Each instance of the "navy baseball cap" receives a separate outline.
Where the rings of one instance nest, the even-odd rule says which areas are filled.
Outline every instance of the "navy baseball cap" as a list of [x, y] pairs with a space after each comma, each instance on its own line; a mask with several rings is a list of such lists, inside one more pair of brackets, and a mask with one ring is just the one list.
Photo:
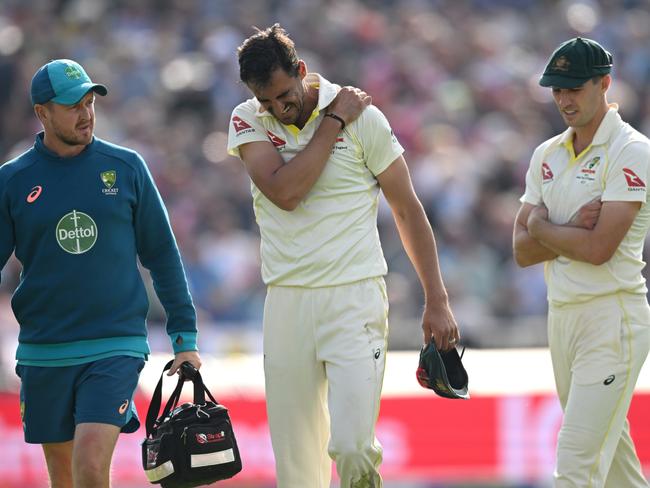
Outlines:
[[612, 55], [597, 42], [593, 40], [578, 37], [562, 43], [553, 53], [550, 57], [544, 72], [539, 81], [540, 85], [545, 87], [576, 88], [592, 78], [610, 73], [612, 66]]
[[58, 59], [49, 62], [40, 68], [32, 78], [31, 87], [31, 96], [32, 104], [43, 104], [51, 101], [63, 105], [73, 105], [77, 103], [91, 90], [102, 96], [106, 95], [108, 91], [104, 85], [93, 83], [81, 65], [72, 60], [64, 59]]

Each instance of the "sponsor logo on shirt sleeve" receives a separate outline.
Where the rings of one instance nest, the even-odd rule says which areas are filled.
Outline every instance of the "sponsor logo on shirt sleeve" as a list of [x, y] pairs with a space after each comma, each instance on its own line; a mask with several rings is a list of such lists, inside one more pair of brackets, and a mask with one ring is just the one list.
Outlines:
[[233, 116], [232, 119], [233, 126], [235, 130], [237, 137], [246, 134], [255, 132], [255, 129], [248, 123], [242, 119], [238, 116]]
[[623, 168], [623, 173], [626, 179], [628, 187], [628, 191], [645, 191], [646, 185], [644, 181], [635, 173], [631, 169], [627, 168]]
[[545, 162], [543, 162], [542, 165], [542, 176], [543, 182], [549, 182], [553, 180], [554, 176], [552, 171], [549, 165]]
[[271, 131], [267, 130], [267, 134], [270, 140], [276, 148], [276, 149], [280, 150], [284, 149], [286, 145], [286, 141], [271, 132]]

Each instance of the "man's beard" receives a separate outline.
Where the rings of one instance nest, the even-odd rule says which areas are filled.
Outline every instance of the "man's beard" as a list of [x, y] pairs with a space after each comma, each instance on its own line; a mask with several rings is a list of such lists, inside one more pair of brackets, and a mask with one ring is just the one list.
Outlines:
[[64, 132], [55, 127], [55, 134], [59, 140], [65, 144], [70, 146], [87, 145], [92, 141], [93, 132], [92, 128], [88, 136], [79, 135], [73, 132]]

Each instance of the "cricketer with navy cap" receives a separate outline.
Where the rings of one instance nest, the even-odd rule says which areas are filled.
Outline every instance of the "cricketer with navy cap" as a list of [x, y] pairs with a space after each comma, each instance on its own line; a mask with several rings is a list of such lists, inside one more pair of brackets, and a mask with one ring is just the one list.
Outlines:
[[139, 153], [94, 137], [95, 95], [108, 95], [105, 85], [93, 83], [81, 65], [69, 59], [57, 59], [42, 66], [32, 78], [31, 95], [34, 110], [44, 129], [36, 136], [34, 145], [22, 155], [0, 166], [0, 270], [13, 252], [23, 267], [20, 282], [12, 297], [12, 309], [20, 326], [16, 372], [21, 380], [21, 412], [26, 442], [42, 444], [52, 488], [108, 488], [111, 458], [120, 432], [134, 432], [140, 424], [132, 400], [140, 372], [149, 353], [146, 325], [148, 299], [137, 264], [138, 259], [151, 273], [155, 290], [167, 313], [167, 331], [176, 357], [169, 374], [174, 374], [185, 360], [200, 368], [201, 362], [197, 350], [196, 316], [179, 253], [164, 205], [145, 163]]
[[622, 120], [617, 105], [608, 103], [607, 92], [611, 85], [612, 55], [595, 40], [576, 38], [562, 43], [551, 56], [539, 84], [551, 88], [554, 101], [568, 129], [538, 146], [532, 157], [526, 179], [526, 187], [516, 219], [513, 236], [515, 261], [522, 267], [544, 262], [549, 304], [548, 339], [557, 390], [564, 415], [558, 439], [554, 487], [575, 487], [648, 488], [631, 437], [627, 414], [637, 379], [650, 347], [650, 310], [646, 296], [648, 290], [643, 275], [643, 246], [650, 223], [647, 186], [650, 169], [650, 140]]

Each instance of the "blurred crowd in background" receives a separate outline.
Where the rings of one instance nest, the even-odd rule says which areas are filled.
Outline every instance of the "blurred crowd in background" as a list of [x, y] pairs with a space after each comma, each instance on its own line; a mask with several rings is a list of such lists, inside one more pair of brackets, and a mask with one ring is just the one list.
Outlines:
[[[650, 131], [650, 7], [649, 1], [409, 0], [1, 0], [0, 17], [0, 164], [28, 149], [40, 127], [29, 101], [29, 83], [36, 69], [52, 58], [72, 58], [83, 64], [94, 81], [108, 85], [110, 95], [96, 99], [96, 136], [138, 150], [148, 163], [167, 206], [178, 241], [199, 315], [199, 325], [204, 344], [214, 331], [247, 337], [260, 331], [265, 290], [260, 278], [259, 234], [252, 210], [249, 179], [240, 161], [226, 154], [229, 115], [237, 103], [251, 96], [238, 77], [236, 47], [258, 27], [264, 28], [278, 21], [289, 32], [308, 68], [339, 84], [359, 86], [372, 95], [373, 101], [387, 116], [406, 153], [414, 184], [434, 228], [444, 277], [465, 344], [475, 347], [544, 346], [546, 301], [542, 266], [518, 270], [511, 257], [511, 233], [531, 153], [540, 142], [566, 129], [552, 102], [551, 92], [536, 85], [547, 58], [560, 42], [579, 35], [596, 39], [614, 54], [614, 83], [608, 101], [619, 103], [622, 117], [647, 135]], [[419, 282], [401, 246], [388, 206], [382, 201], [378, 224], [390, 271], [387, 280], [391, 299], [391, 348], [418, 348], [422, 340], [419, 322], [422, 300]], [[16, 337], [18, 327], [10, 310], [10, 297], [19, 280], [20, 265], [13, 257], [4, 268], [0, 285], [0, 332], [5, 337]], [[153, 294], [149, 329], [161, 328], [165, 316]], [[259, 350], [258, 340], [239, 341], [238, 349]]]

